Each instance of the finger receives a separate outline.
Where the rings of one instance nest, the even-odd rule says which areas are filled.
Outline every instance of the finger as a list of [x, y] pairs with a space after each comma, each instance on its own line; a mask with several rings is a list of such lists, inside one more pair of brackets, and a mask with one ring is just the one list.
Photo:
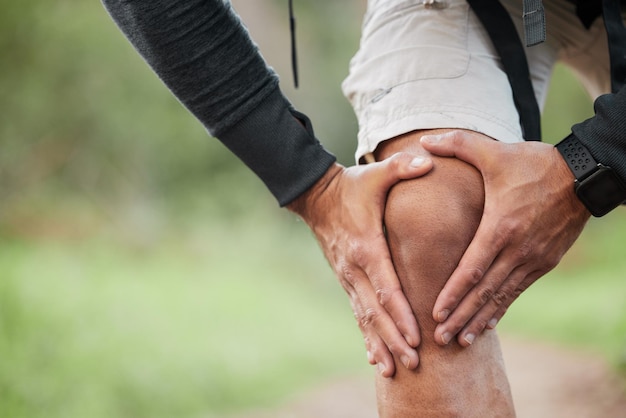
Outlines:
[[367, 310], [362, 308], [358, 301], [358, 297], [352, 292], [350, 298], [356, 320], [359, 328], [364, 338], [367, 354], [369, 364], [376, 365], [380, 374], [384, 377], [392, 377], [395, 373], [395, 364], [391, 353], [382, 338], [368, 326], [367, 322], [363, 319], [367, 317]]
[[459, 130], [453, 131], [438, 135], [424, 135], [420, 140], [423, 147], [428, 151], [433, 154], [446, 157], [455, 157], [478, 167], [482, 158], [493, 153], [493, 147], [498, 146], [499, 142], [490, 139], [481, 134]]
[[382, 365], [382, 369], [389, 369], [388, 365], [394, 366], [392, 354], [391, 354], [381, 338], [375, 333], [371, 332], [370, 328], [364, 326], [362, 319], [365, 315], [365, 311], [360, 304], [355, 292], [351, 285], [345, 283], [344, 287], [348, 293], [355, 319], [364, 339], [367, 357], [369, 364], [374, 365], [378, 364]]
[[418, 346], [421, 340], [418, 324], [412, 309], [403, 291], [391, 260], [388, 248], [385, 240], [385, 245], [381, 245], [376, 253], [381, 254], [380, 259], [369, 258], [374, 262], [369, 262], [363, 266], [366, 274], [370, 278], [371, 285], [375, 292], [378, 304], [388, 313], [399, 331], [408, 345], [414, 348]]
[[[418, 366], [419, 360], [416, 350], [409, 345], [407, 339], [411, 340], [413, 338], [419, 343], [419, 332], [417, 327], [417, 323], [410, 307], [406, 310], [401, 311], [404, 315], [400, 319], [415, 327], [416, 337], [406, 337], [401, 331], [405, 326], [395, 321], [387, 310], [380, 304], [378, 300], [372, 284], [364, 278], [352, 284], [355, 294], [354, 299], [354, 304], [358, 306], [358, 311], [360, 315], [358, 319], [359, 326], [364, 334], [369, 336], [376, 335], [380, 337], [390, 352], [408, 369], [412, 369]], [[401, 291], [396, 296], [404, 301], [408, 305], [404, 296]], [[386, 367], [393, 366], [388, 363], [386, 356], [381, 356], [384, 358]]]
[[[484, 216], [473, 239], [461, 259], [457, 267], [444, 286], [436, 300], [433, 309], [433, 319], [438, 322], [444, 322], [472, 288], [480, 282], [506, 243], [506, 233], [499, 233], [495, 225], [485, 223]], [[471, 316], [464, 318], [466, 322]]]
[[[362, 327], [359, 319], [362, 315], [355, 313], [355, 317], [364, 338], [365, 347], [366, 347], [367, 358], [370, 365], [379, 365], [379, 371], [386, 371], [392, 374], [396, 371], [393, 368], [394, 364], [392, 355], [387, 348], [384, 342], [377, 334], [369, 332], [369, 330]], [[391, 364], [391, 368], [387, 366]]]
[[[488, 322], [492, 318], [476, 318], [477, 313], [487, 306], [493, 303], [500, 304], [504, 302], [505, 296], [502, 292], [507, 290], [501, 288], [507, 279], [513, 281], [513, 287], [515, 287], [522, 281], [525, 276], [523, 269], [518, 263], [513, 264], [509, 263], [506, 254], [502, 253], [494, 262], [482, 279], [467, 293], [446, 320], [435, 328], [435, 340], [441, 344], [445, 344], [450, 341], [456, 335], [472, 320], [476, 320], [475, 325], [476, 328], [484, 329]], [[474, 337], [479, 334], [473, 333]], [[494, 314], [496, 309], [492, 309]]]
[[476, 337], [480, 335], [486, 328], [492, 328], [496, 325], [491, 326], [496, 313], [502, 309], [504, 313], [508, 307], [519, 294], [516, 289], [520, 288], [522, 284], [526, 279], [528, 275], [526, 266], [520, 266], [512, 272], [503, 284], [491, 295], [489, 299], [470, 320], [459, 334], [457, 339], [460, 345], [466, 347], [472, 344]]
[[373, 333], [366, 338], [369, 346], [368, 355], [368, 360], [371, 365], [375, 365], [379, 373], [384, 377], [389, 378], [395, 376], [395, 363], [392, 356], [384, 342], [380, 337]]
[[415, 178], [426, 174], [432, 169], [433, 165], [431, 158], [419, 156], [405, 152], [399, 152], [382, 161], [369, 164], [363, 167], [366, 171], [365, 175], [374, 177], [377, 181], [373, 182], [365, 181], [361, 183], [369, 186], [385, 196], [389, 189], [399, 181]]

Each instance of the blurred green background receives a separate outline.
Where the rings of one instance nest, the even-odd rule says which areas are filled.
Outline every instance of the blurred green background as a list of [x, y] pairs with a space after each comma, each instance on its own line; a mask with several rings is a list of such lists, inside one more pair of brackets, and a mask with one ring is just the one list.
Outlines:
[[[99, 2], [24, 0], [20, 2], [0, 1], [0, 415], [4, 417], [219, 417], [255, 406], [270, 405], [298, 389], [335, 376], [371, 373], [348, 302], [304, 224], [278, 207], [263, 185], [199, 125], [161, 85], [113, 24]], [[617, 370], [623, 364], [626, 346], [626, 259], [623, 255], [626, 214], [620, 210], [599, 221], [593, 221], [559, 268], [535, 285], [510, 310], [500, 327], [506, 332], [583, 347], [604, 356]], [[284, 88], [297, 106], [313, 118], [318, 136], [345, 164], [352, 164], [356, 121], [338, 88], [357, 43], [363, 2], [296, 2], [302, 89], [291, 89], [286, 1], [234, 1], [269, 61], [282, 76]], [[544, 120], [545, 137], [556, 140], [566, 135], [571, 124], [592, 114], [591, 103], [568, 72], [558, 67]]]

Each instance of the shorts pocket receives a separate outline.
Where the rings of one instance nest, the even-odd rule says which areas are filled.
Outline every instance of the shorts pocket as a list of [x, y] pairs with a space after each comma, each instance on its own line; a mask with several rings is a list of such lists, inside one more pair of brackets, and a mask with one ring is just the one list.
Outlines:
[[468, 48], [468, 31], [469, 5], [463, 0], [445, 0], [445, 9], [426, 8], [421, 0], [401, 2], [381, 12], [368, 13], [368, 19], [364, 25], [360, 49], [351, 62], [349, 75], [344, 83], [344, 92], [354, 105], [363, 105], [399, 85], [404, 83], [422, 80], [454, 78], [464, 75], [467, 71], [470, 59]]

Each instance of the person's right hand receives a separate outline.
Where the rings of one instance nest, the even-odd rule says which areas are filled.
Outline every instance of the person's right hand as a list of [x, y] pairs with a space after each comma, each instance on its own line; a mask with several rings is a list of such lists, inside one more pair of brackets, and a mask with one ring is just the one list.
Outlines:
[[417, 367], [419, 359], [415, 348], [419, 345], [420, 337], [416, 319], [404, 294], [394, 269], [383, 228], [383, 215], [389, 189], [399, 181], [422, 176], [431, 170], [433, 161], [405, 153], [398, 153], [383, 161], [366, 165], [346, 168], [336, 164], [310, 189], [287, 206], [290, 210], [300, 215], [314, 232], [326, 257], [349, 296], [354, 313], [364, 337], [370, 364], [378, 364], [380, 374], [389, 378], [395, 374], [394, 354], [409, 370]]

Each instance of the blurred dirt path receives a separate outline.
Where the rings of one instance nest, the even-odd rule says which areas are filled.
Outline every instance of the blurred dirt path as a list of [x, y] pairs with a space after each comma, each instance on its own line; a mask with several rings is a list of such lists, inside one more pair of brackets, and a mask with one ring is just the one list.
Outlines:
[[[518, 418], [626, 418], [626, 391], [624, 385], [601, 359], [589, 354], [552, 345], [507, 337], [502, 338], [502, 347], [514, 397]], [[236, 418], [377, 418], [372, 379], [360, 377], [328, 382], [315, 389], [299, 394], [281, 408], [265, 411], [251, 411]]]

